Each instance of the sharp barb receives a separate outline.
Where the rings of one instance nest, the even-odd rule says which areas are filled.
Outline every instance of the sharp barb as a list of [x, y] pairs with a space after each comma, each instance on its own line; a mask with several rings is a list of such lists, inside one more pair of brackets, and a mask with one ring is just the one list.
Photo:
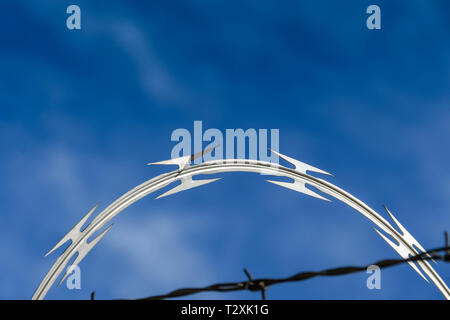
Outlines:
[[[395, 217], [385, 205], [383, 205], [385, 209], [391, 218], [397, 226], [404, 238], [416, 248], [423, 253], [427, 252], [426, 251], [420, 244], [403, 226]], [[425, 255], [430, 258], [431, 258], [431, 254], [426, 253]], [[433, 259], [430, 260], [437, 264], [437, 262]], [[420, 252], [416, 252], [417, 255]]]
[[[378, 229], [374, 228], [375, 231], [392, 247], [403, 259], [407, 259], [410, 257], [409, 254], [405, 254], [399, 247], [398, 245], [393, 242], [380, 232]], [[414, 262], [415, 261], [408, 261], [408, 263], [424, 280], [429, 283], [428, 279], [422, 273]]]
[[48, 252], [46, 253], [44, 257], [46, 257], [57, 249], [65, 243], [70, 240], [74, 240], [81, 232], [81, 227], [84, 225], [91, 215], [99, 205], [101, 203], [99, 203], [93, 207], [73, 228]]
[[[397, 250], [398, 246], [398, 245], [393, 242], [379, 231], [378, 229], [374, 228], [374, 229], [388, 244], [398, 252]], [[403, 257], [403, 253], [401, 253], [399, 252], [402, 257]]]
[[212, 147], [208, 149], [204, 150], [192, 155], [191, 156], [190, 160], [191, 162], [200, 157], [201, 157], [206, 154], [210, 152], [220, 146], [220, 143], [219, 145]]
[[44, 255], [44, 259], [46, 257], [52, 253], [66, 242], [71, 240], [71, 231], [70, 230], [68, 234], [61, 239], [53, 248]]
[[69, 273], [67, 270], [64, 276], [63, 276], [59, 282], [58, 282], [57, 286], [58, 288], [61, 284], [66, 278], [69, 274]]
[[325, 171], [305, 163], [287, 156], [279, 153], [272, 149], [268, 149], [272, 152], [276, 154], [280, 157], [289, 162], [295, 166], [295, 170], [306, 174], [307, 171], [309, 171], [328, 175], [333, 176], [333, 175]]
[[157, 162], [149, 163], [147, 164], [150, 165], [176, 165], [180, 168], [178, 169], [183, 169], [189, 166], [191, 160], [191, 155], [181, 157], [167, 160]]
[[195, 180], [182, 180], [181, 184], [180, 184], [173, 188], [163, 194], [159, 195], [156, 199], [159, 199], [176, 193], [196, 187], [210, 183], [218, 180], [222, 178], [215, 178], [215, 179]]
[[385, 205], [383, 205], [385, 209], [391, 218], [400, 230], [402, 234], [403, 235], [404, 235], [406, 230], [394, 216], [390, 211]]
[[[87, 244], [88, 249], [86, 253], [90, 251], [106, 234], [112, 227], [115, 224], [113, 223], [108, 227], [95, 238]], [[78, 263], [73, 263], [77, 265], [81, 260], [80, 256], [79, 255], [75, 261], [79, 260], [78, 261]]]
[[266, 180], [266, 181], [286, 188], [312, 196], [322, 200], [328, 201], [332, 201], [328, 199], [307, 188], [306, 187], [304, 182], [296, 181], [292, 183], [293, 182], [284, 182], [280, 181]]
[[415, 263], [413, 262], [415, 261], [408, 261], [408, 264], [423, 278], [429, 285], [430, 283], [428, 279], [427, 279], [419, 269]]
[[[90, 242], [88, 243], [84, 243], [78, 250], [78, 254], [71, 266], [78, 266], [79, 264], [83, 259], [92, 249], [106, 234], [111, 228], [113, 225], [112, 223], [109, 227], [102, 232]], [[66, 278], [69, 274], [69, 273], [67, 270], [64, 276], [59, 282], [57, 286], [61, 286], [60, 285]]]
[[192, 161], [210, 152], [219, 146], [215, 146], [206, 150], [201, 151], [195, 154], [167, 160], [156, 162], [146, 164], [149, 165], [176, 165], [178, 166], [180, 170], [184, 169], [189, 166]]

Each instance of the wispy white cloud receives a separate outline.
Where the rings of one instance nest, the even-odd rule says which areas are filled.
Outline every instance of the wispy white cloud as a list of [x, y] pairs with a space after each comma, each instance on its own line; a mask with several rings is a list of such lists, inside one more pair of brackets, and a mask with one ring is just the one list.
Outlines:
[[[210, 227], [207, 222], [192, 221], [187, 213], [181, 214], [165, 213], [155, 213], [138, 219], [129, 217], [110, 235], [106, 243], [109, 249], [116, 255], [118, 260], [126, 261], [127, 276], [120, 279], [114, 279], [112, 291], [119, 296], [135, 296], [140, 292], [145, 291], [147, 295], [152, 291], [156, 294], [182, 286], [191, 285], [202, 285], [213, 282], [216, 278], [214, 263], [208, 258], [207, 253], [202, 251], [202, 246], [193, 239], [193, 235], [207, 232]], [[189, 282], [188, 278], [194, 280]]]

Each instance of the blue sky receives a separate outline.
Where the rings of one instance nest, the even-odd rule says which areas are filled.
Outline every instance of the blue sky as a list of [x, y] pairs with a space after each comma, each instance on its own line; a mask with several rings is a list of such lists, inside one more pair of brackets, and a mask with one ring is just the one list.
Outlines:
[[[384, 215], [382, 204], [386, 204], [398, 219], [427, 249], [443, 245], [443, 231], [449, 228], [450, 188], [449, 160], [450, 116], [450, 5], [448, 1], [221, 1], [76, 1], [82, 12], [82, 30], [70, 31], [65, 26], [67, 1], [6, 1], [0, 3], [0, 221], [0, 282], [0, 299], [29, 299], [61, 250], [43, 260], [43, 255], [99, 200], [103, 209], [122, 193], [167, 169], [145, 166], [148, 162], [168, 159], [174, 143], [170, 141], [171, 132], [179, 127], [193, 130], [193, 120], [202, 120], [204, 128], [279, 128], [281, 152], [335, 174], [329, 181], [349, 191]], [[144, 297], [182, 287], [245, 279], [242, 269], [246, 267], [257, 277], [282, 277], [301, 271], [372, 262], [398, 256], [373, 230], [370, 222], [350, 208], [336, 201], [328, 203], [265, 183], [259, 175], [226, 173], [222, 181], [159, 200], [145, 198], [114, 218], [115, 225], [81, 264], [82, 290], [69, 290], [64, 286], [50, 290], [48, 299], [86, 299], [94, 289], [99, 299]], [[382, 271], [382, 290], [366, 289], [367, 273], [275, 286], [268, 291], [269, 299], [442, 299], [437, 289], [423, 281], [408, 265]], [[366, 7], [378, 3], [382, 13], [382, 30], [370, 31], [365, 27]], [[201, 294], [192, 298], [259, 299], [258, 293]], [[436, 268], [448, 283], [450, 279], [448, 265], [439, 264]]]

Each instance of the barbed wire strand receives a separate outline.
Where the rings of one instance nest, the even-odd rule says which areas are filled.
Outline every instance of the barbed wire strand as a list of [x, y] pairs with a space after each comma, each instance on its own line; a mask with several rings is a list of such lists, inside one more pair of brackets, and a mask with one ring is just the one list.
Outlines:
[[[262, 300], [266, 300], [266, 291], [270, 286], [283, 283], [304, 281], [315, 277], [338, 276], [351, 274], [366, 271], [369, 266], [375, 265], [382, 269], [395, 266], [402, 264], [419, 260], [438, 260], [446, 262], [450, 262], [450, 248], [447, 230], [444, 234], [445, 243], [445, 247], [438, 248], [430, 250], [411, 257], [407, 259], [387, 259], [376, 262], [369, 265], [361, 266], [351, 266], [334, 268], [318, 271], [309, 271], [297, 273], [291, 276], [283, 278], [264, 278], [254, 279], [248, 270], [244, 267], [244, 272], [248, 279], [247, 281], [222, 283], [218, 283], [202, 287], [195, 287], [178, 289], [166, 294], [150, 296], [137, 300], [160, 300], [187, 296], [204, 292], [226, 292], [247, 290], [253, 292], [260, 291]], [[95, 290], [91, 295], [91, 300], [94, 300]], [[438, 252], [444, 251], [444, 255], [439, 255]]]

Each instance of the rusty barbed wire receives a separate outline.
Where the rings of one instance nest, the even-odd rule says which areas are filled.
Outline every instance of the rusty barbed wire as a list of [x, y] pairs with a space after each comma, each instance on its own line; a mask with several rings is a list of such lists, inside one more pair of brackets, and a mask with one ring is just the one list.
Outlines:
[[[444, 234], [445, 242], [445, 247], [438, 248], [429, 250], [406, 259], [385, 259], [368, 265], [360, 266], [351, 266], [334, 268], [317, 271], [310, 271], [300, 272], [288, 277], [280, 278], [262, 278], [254, 279], [246, 268], [243, 269], [248, 279], [247, 281], [232, 282], [224, 283], [218, 283], [202, 287], [190, 287], [175, 290], [165, 294], [146, 297], [136, 300], [159, 300], [182, 297], [204, 292], [226, 292], [247, 290], [253, 292], [261, 291], [261, 298], [266, 301], [266, 292], [269, 287], [277, 284], [291, 282], [298, 282], [307, 280], [315, 277], [334, 276], [338, 276], [351, 274], [366, 271], [369, 266], [375, 265], [382, 269], [420, 260], [438, 260], [446, 262], [450, 262], [450, 249], [447, 230]], [[443, 256], [437, 253], [444, 251]], [[92, 293], [91, 299], [95, 298]]]

